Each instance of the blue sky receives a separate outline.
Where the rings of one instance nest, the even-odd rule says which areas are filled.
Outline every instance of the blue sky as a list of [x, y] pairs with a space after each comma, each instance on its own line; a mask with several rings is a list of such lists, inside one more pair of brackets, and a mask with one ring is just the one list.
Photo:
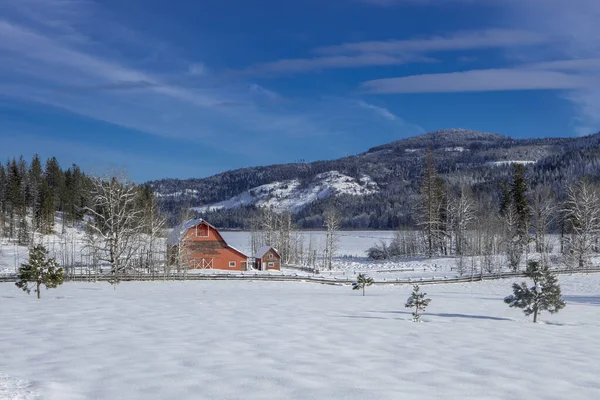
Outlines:
[[594, 0], [239, 0], [0, 0], [0, 156], [57, 156], [63, 167], [75, 162], [89, 173], [101, 173], [112, 167], [123, 167], [136, 182], [167, 177], [201, 177], [240, 167], [307, 160], [332, 159], [365, 151], [370, 147], [433, 130], [458, 127], [494, 132], [514, 137], [573, 136], [600, 131], [600, 43], [597, 39], [600, 2]]

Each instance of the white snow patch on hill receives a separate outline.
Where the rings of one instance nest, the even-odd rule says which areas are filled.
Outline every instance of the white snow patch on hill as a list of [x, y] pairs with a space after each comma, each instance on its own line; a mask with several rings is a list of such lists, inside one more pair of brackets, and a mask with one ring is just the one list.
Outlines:
[[164, 193], [156, 192], [155, 195], [157, 197], [179, 197], [183, 195], [194, 195], [198, 194], [198, 190], [194, 189], [186, 189], [183, 191], [179, 191], [171, 193]]
[[485, 165], [490, 166], [500, 166], [514, 164], [523, 164], [521, 165], [535, 164], [536, 162], [537, 161], [527, 160], [509, 160], [507, 161], [494, 161], [486, 162]]
[[336, 171], [330, 171], [318, 175], [310, 183], [302, 185], [300, 180], [296, 179], [270, 183], [253, 188], [227, 200], [212, 204], [193, 208], [196, 211], [203, 212], [221, 209], [229, 209], [246, 205], [253, 205], [272, 208], [276, 211], [288, 211], [295, 212], [316, 200], [334, 195], [343, 194], [360, 196], [379, 192], [379, 187], [368, 175], [362, 175], [359, 180]]

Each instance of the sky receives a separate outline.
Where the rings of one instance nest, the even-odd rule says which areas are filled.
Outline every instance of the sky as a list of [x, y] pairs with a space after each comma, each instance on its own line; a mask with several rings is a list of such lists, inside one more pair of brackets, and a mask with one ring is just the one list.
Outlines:
[[77, 164], [90, 174], [101, 174], [110, 169], [123, 169], [136, 181], [170, 178], [200, 178], [231, 169], [260, 165], [338, 158], [366, 151], [375, 146], [438, 129], [465, 128], [503, 134], [514, 138], [587, 135], [600, 131], [600, 43], [597, 39], [597, 23], [600, 19], [600, 1], [592, 0], [57, 0], [0, 0], [0, 159], [23, 155], [56, 156], [63, 167]]

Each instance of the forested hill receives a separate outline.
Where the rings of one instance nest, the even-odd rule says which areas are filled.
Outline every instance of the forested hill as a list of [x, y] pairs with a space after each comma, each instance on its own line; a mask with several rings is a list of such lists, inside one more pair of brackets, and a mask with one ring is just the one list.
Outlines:
[[203, 179], [168, 179], [150, 182], [165, 211], [174, 223], [180, 216], [182, 210], [193, 208], [195, 212], [221, 227], [248, 228], [250, 217], [262, 207], [270, 207], [278, 211], [292, 211], [296, 223], [302, 228], [322, 228], [324, 210], [336, 207], [343, 214], [342, 227], [357, 229], [394, 229], [400, 226], [414, 226], [416, 222], [414, 216], [425, 157], [428, 149], [432, 150], [437, 170], [449, 193], [465, 185], [480, 202], [496, 206], [502, 182], [509, 178], [512, 162], [526, 165], [527, 177], [532, 191], [542, 183], [549, 186], [560, 198], [567, 184], [577, 178], [587, 176], [594, 181], [600, 172], [600, 134], [583, 137], [566, 138], [513, 139], [501, 135], [461, 129], [450, 129], [432, 132], [372, 148], [361, 154], [335, 160], [253, 167], [229, 171]]

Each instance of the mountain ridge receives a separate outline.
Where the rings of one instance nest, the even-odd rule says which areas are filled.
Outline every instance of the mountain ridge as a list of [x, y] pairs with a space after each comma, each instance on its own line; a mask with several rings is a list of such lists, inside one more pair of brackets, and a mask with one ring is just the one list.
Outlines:
[[[255, 212], [257, 208], [267, 205], [282, 211], [293, 211], [298, 222], [305, 227], [318, 226], [320, 214], [328, 207], [335, 206], [347, 212], [347, 219], [356, 219], [362, 215], [361, 227], [364, 227], [364, 213], [369, 217], [368, 228], [389, 228], [400, 223], [415, 224], [409, 203], [413, 203], [418, 193], [418, 184], [425, 155], [429, 148], [433, 152], [440, 177], [452, 188], [461, 182], [466, 183], [476, 194], [482, 190], [492, 191], [509, 174], [511, 162], [524, 163], [534, 185], [541, 180], [550, 180], [564, 186], [564, 179], [557, 175], [573, 176], [598, 174], [600, 134], [581, 137], [513, 139], [504, 135], [459, 128], [434, 131], [373, 147], [362, 153], [333, 160], [248, 167], [224, 172], [209, 177], [197, 179], [166, 179], [149, 182], [173, 221], [177, 210], [192, 208], [200, 212], [203, 217], [219, 221], [228, 227], [243, 227], [247, 224], [241, 214]], [[336, 172], [337, 185], [353, 182], [355, 193], [332, 190], [329, 195], [318, 196], [298, 207], [292, 203], [289, 209], [278, 207], [279, 186], [293, 185], [300, 190], [310, 190], [315, 187], [327, 187], [322, 176]], [[209, 207], [214, 204], [237, 203], [232, 199], [243, 194], [247, 201], [240, 202], [239, 207]], [[377, 187], [376, 191], [360, 190], [361, 180], [367, 179]], [[260, 196], [248, 196], [253, 190], [263, 190]], [[285, 190], [286, 202], [296, 194]], [[364, 207], [354, 210], [359, 203], [364, 203]], [[379, 221], [373, 221], [373, 214], [378, 215]]]

